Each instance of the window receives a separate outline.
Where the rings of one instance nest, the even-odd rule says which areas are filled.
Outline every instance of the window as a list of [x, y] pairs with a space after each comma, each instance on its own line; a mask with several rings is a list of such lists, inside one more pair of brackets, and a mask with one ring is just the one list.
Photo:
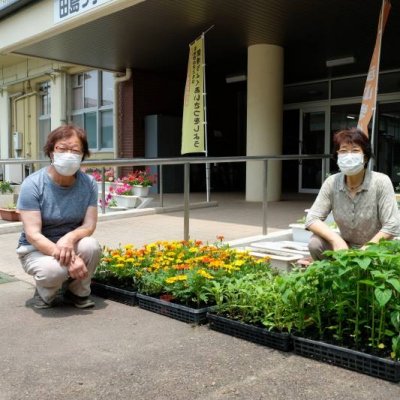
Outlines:
[[72, 108], [71, 119], [73, 123], [85, 129], [87, 133], [88, 137], [89, 148], [93, 151], [110, 151], [113, 147], [113, 112], [114, 90], [114, 79], [112, 73], [93, 70], [72, 76]]
[[309, 101], [326, 100], [329, 96], [329, 91], [328, 81], [323, 82], [319, 82], [297, 85], [293, 85], [285, 86], [284, 91], [284, 100], [285, 104]]
[[44, 82], [39, 87], [39, 122], [39, 146], [38, 153], [40, 159], [45, 159], [43, 148], [46, 141], [47, 137], [51, 130], [51, 87], [50, 82]]

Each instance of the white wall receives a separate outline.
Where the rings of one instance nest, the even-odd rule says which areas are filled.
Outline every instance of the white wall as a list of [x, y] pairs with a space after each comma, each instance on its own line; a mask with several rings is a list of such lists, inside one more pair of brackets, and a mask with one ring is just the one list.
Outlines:
[[0, 158], [3, 159], [9, 158], [10, 154], [9, 153], [9, 139], [10, 141], [9, 128], [10, 124], [9, 117], [9, 103], [8, 94], [7, 90], [3, 90], [0, 94]]
[[2, 20], [0, 26], [0, 53], [16, 52], [21, 47], [35, 43], [58, 34], [69, 30], [93, 20], [142, 2], [144, 0], [110, 0], [110, 2], [100, 5], [90, 11], [69, 19], [60, 23], [54, 23], [54, 0], [41, 0], [21, 9]]

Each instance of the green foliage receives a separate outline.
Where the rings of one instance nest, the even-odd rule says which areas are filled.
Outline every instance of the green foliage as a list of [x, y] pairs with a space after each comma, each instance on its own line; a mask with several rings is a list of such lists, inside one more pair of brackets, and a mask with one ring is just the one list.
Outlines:
[[293, 307], [294, 325], [296, 330], [303, 332], [310, 326], [314, 327], [319, 333], [321, 337], [329, 332], [338, 342], [353, 341], [355, 348], [361, 348], [367, 343], [371, 348], [384, 349], [392, 345], [392, 357], [400, 360], [400, 331], [399, 327], [400, 309], [400, 241], [382, 241], [378, 244], [371, 244], [366, 250], [352, 249], [326, 252], [330, 259], [313, 263], [308, 269], [303, 272], [291, 274], [286, 280], [287, 292], [283, 294], [289, 301], [289, 306]]
[[137, 250], [129, 248], [107, 251], [96, 273], [96, 279], [113, 277], [137, 286], [141, 292], [156, 295], [171, 293], [177, 301], [186, 304], [217, 304], [217, 312], [237, 320], [265, 327], [270, 330], [285, 332], [295, 331], [301, 334], [311, 333], [315, 339], [327, 339], [362, 350], [366, 348], [386, 351], [395, 360], [400, 360], [400, 241], [392, 240], [369, 245], [365, 250], [353, 249], [325, 252], [328, 258], [313, 263], [305, 269], [296, 269], [286, 274], [274, 273], [265, 261], [254, 261], [249, 257], [226, 247], [203, 246], [187, 243], [153, 244]]
[[1, 194], [12, 193], [14, 192], [14, 190], [9, 181], [0, 181], [0, 190]]

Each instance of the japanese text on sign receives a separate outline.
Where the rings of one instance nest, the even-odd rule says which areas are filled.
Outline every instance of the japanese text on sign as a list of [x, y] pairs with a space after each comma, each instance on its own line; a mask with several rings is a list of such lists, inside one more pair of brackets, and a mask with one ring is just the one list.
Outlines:
[[102, 4], [112, 1], [113, 0], [54, 0], [54, 22], [57, 23], [81, 14], [90, 10]]

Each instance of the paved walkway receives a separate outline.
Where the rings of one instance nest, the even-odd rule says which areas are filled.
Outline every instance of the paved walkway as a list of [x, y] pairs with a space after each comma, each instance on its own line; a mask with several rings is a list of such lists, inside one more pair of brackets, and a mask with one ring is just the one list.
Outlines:
[[[133, 307], [98, 298], [94, 310], [80, 310], [67, 306], [46, 310], [34, 310], [26, 305], [33, 293], [32, 280], [22, 272], [15, 255], [15, 246], [19, 233], [0, 233], [0, 271], [14, 276], [17, 280], [0, 284], [0, 400], [39, 399], [83, 399], [141, 399], [145, 400], [228, 399], [371, 399], [398, 400], [400, 396], [400, 385], [391, 383], [253, 344], [212, 331], [205, 326], [195, 327]], [[192, 238], [212, 242], [218, 234], [229, 240], [261, 234], [261, 203], [246, 203], [240, 195], [227, 194], [215, 196], [220, 206], [191, 210], [190, 232]], [[100, 221], [95, 235], [104, 245], [113, 246], [130, 242], [138, 246], [156, 240], [183, 239], [183, 212], [167, 213]], [[310, 197], [269, 204], [269, 232], [283, 229], [302, 216], [312, 201]], [[172, 205], [180, 201], [176, 194], [166, 199]], [[199, 195], [192, 195], [192, 200], [200, 200]]]

